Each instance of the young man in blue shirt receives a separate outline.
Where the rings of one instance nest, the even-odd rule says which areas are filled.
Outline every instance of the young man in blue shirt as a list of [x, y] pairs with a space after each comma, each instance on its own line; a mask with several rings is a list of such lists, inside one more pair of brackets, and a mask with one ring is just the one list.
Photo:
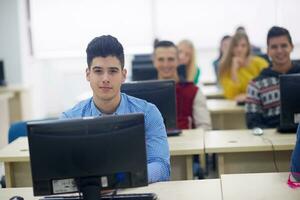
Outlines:
[[152, 104], [140, 99], [132, 97], [120, 92], [120, 88], [123, 82], [125, 81], [127, 72], [124, 66], [124, 53], [122, 44], [114, 37], [109, 35], [104, 35], [95, 38], [89, 43], [86, 50], [87, 56], [87, 62], [88, 66], [86, 70], [86, 78], [90, 83], [91, 88], [93, 92], [93, 96], [90, 98], [80, 102], [68, 111], [63, 112], [61, 118], [70, 118], [94, 116], [113, 115], [119, 115], [131, 113], [144, 113], [145, 119], [146, 142], [148, 170], [148, 181], [149, 183], [169, 180], [170, 174], [170, 157], [165, 126], [161, 114], [155, 105]]

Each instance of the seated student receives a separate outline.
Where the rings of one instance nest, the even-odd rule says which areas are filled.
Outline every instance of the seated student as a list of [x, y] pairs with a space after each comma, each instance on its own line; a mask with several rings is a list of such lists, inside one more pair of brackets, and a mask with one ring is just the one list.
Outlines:
[[196, 55], [194, 46], [192, 42], [188, 40], [183, 40], [179, 42], [177, 46], [179, 54], [179, 64], [185, 66], [186, 74], [186, 78], [185, 76], [186, 81], [191, 82], [195, 82], [193, 83], [198, 84], [199, 82], [200, 73], [200, 69], [196, 64]]
[[221, 40], [219, 50], [219, 54], [217, 59], [213, 61], [213, 64], [215, 75], [217, 79], [218, 81], [219, 79], [219, 66], [221, 58], [224, 56], [227, 51], [228, 50], [231, 39], [231, 36], [227, 35], [225, 35]]
[[246, 112], [246, 119], [248, 128], [260, 127], [261, 128], [274, 128], [279, 126], [280, 114], [279, 75], [284, 74], [300, 73], [300, 65], [292, 62], [290, 58], [290, 54], [293, 49], [293, 45], [291, 37], [288, 30], [284, 28], [275, 26], [269, 30], [267, 37], [267, 52], [272, 61], [271, 66], [263, 70], [258, 77], [251, 82], [248, 87], [248, 92], [245, 106]]
[[222, 58], [220, 64], [219, 79], [220, 83], [223, 88], [224, 92], [224, 96], [228, 99], [233, 99], [239, 102], [244, 102], [246, 98], [246, 91], [248, 84], [253, 78], [257, 77], [262, 70], [268, 66], [267, 61], [260, 57], [251, 55], [250, 45], [248, 37], [245, 33], [241, 32], [237, 32], [232, 38], [227, 52]]
[[115, 115], [119, 115], [131, 113], [144, 113], [145, 117], [146, 145], [147, 151], [148, 173], [148, 179], [149, 183], [169, 180], [170, 174], [170, 158], [166, 132], [162, 117], [156, 106], [143, 100], [129, 96], [120, 92], [121, 85], [125, 80], [127, 71], [124, 68], [124, 56], [123, 47], [115, 37], [108, 35], [104, 35], [93, 39], [88, 45], [86, 50], [87, 56], [87, 62], [88, 66], [86, 70], [86, 78], [90, 83], [93, 93], [92, 97], [80, 102], [71, 109], [65, 112], [63, 112], [61, 118], [71, 118], [92, 116]]
[[153, 58], [153, 63], [156, 68], [158, 72], [158, 79], [162, 80], [165, 79], [172, 79], [176, 81], [176, 92], [177, 114], [177, 125], [179, 129], [202, 128], [206, 130], [211, 129], [211, 121], [210, 114], [207, 108], [206, 104], [206, 100], [200, 89], [192, 82], [181, 82], [177, 72], [177, 68], [179, 63], [178, 54], [178, 50], [174, 43], [169, 41], [161, 41], [156, 44], [154, 49]]
[[[292, 174], [291, 181], [294, 182], [299, 182], [299, 185], [300, 183], [300, 124], [299, 124], [297, 132], [297, 137], [296, 144], [294, 150], [292, 154], [291, 161], [291, 176]], [[299, 186], [297, 187], [300, 187], [300, 185]]]

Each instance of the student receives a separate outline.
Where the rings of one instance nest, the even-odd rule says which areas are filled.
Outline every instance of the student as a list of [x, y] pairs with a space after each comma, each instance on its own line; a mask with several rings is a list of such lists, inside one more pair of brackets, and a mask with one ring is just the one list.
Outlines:
[[248, 37], [245, 33], [241, 32], [237, 32], [232, 38], [229, 48], [227, 52], [221, 60], [220, 66], [219, 77], [220, 83], [223, 88], [224, 92], [224, 96], [228, 99], [232, 99], [240, 102], [244, 102], [246, 97], [246, 90], [249, 82], [254, 78], [258, 76], [262, 69], [266, 68], [268, 65], [267, 61], [261, 58], [250, 54], [250, 45]]
[[155, 45], [153, 56], [153, 62], [158, 72], [158, 79], [171, 79], [176, 81], [176, 92], [177, 114], [177, 125], [179, 129], [202, 128], [206, 130], [211, 129], [211, 121], [210, 114], [207, 108], [206, 104], [206, 100], [200, 89], [192, 82], [181, 82], [177, 73], [177, 69], [179, 62], [178, 54], [178, 50], [174, 43], [169, 41], [161, 41]]
[[298, 187], [300, 187], [300, 124], [299, 124], [297, 132], [297, 139], [296, 144], [294, 150], [292, 154], [291, 161], [291, 172], [292, 176], [290, 181], [294, 182], [298, 182]]
[[225, 35], [221, 40], [219, 50], [219, 54], [217, 59], [215, 60], [214, 60], [213, 64], [215, 75], [218, 81], [219, 79], [219, 66], [221, 58], [224, 56], [228, 49], [231, 41], [231, 36], [227, 35]]
[[71, 109], [65, 112], [63, 112], [61, 118], [71, 118], [92, 116], [115, 115], [119, 115], [131, 113], [144, 113], [145, 117], [146, 145], [147, 151], [148, 173], [148, 179], [149, 183], [169, 180], [170, 174], [170, 158], [166, 132], [162, 117], [156, 106], [143, 100], [129, 96], [120, 92], [121, 84], [125, 81], [127, 72], [124, 68], [124, 56], [123, 47], [115, 37], [108, 35], [104, 35], [93, 39], [88, 45], [86, 50], [87, 56], [87, 62], [88, 66], [86, 70], [86, 78], [89, 82], [93, 93], [92, 97], [80, 102]]
[[272, 62], [270, 66], [262, 71], [258, 77], [256, 78], [249, 84], [248, 89], [247, 97], [245, 106], [246, 110], [246, 119], [248, 128], [260, 127], [261, 128], [274, 128], [279, 126], [280, 116], [280, 106], [279, 75], [285, 74], [300, 73], [300, 65], [292, 62], [290, 58], [290, 55], [293, 49], [292, 39], [287, 29], [281, 27], [273, 26], [269, 31], [267, 37], [267, 52], [269, 57], [271, 57]]
[[187, 82], [193, 82], [196, 84], [200, 83], [199, 82], [200, 73], [200, 69], [196, 64], [196, 54], [194, 46], [192, 42], [188, 40], [182, 40], [177, 44], [179, 55], [179, 64], [185, 66], [186, 76], [186, 78], [185, 76]]

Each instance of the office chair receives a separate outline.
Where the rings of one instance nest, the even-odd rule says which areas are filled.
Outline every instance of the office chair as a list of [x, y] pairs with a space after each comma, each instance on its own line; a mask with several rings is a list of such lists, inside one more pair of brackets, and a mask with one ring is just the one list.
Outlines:
[[19, 121], [17, 122], [16, 122], [12, 124], [11, 125], [9, 129], [8, 136], [8, 142], [10, 143], [19, 137], [23, 136], [27, 136], [27, 122], [25, 121]]

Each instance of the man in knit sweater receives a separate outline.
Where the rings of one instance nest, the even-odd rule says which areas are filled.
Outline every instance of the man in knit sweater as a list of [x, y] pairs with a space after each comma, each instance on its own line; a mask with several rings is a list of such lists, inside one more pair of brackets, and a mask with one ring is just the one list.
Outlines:
[[280, 116], [280, 100], [279, 77], [280, 75], [285, 74], [300, 73], [300, 65], [292, 62], [290, 58], [290, 54], [293, 49], [293, 45], [291, 37], [288, 30], [284, 28], [275, 26], [269, 30], [267, 37], [267, 52], [272, 61], [271, 65], [260, 73], [260, 75], [251, 82], [248, 87], [245, 109], [246, 109], [246, 119], [248, 128], [260, 127], [261, 128], [274, 128], [279, 126]]

